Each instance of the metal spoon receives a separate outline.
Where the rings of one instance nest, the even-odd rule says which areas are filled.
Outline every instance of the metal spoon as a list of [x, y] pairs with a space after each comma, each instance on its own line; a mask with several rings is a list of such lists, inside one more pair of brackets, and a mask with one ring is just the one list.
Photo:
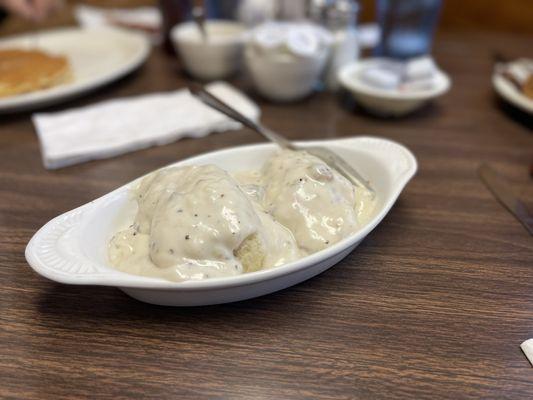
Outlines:
[[215, 96], [210, 93], [201, 85], [192, 82], [189, 87], [190, 92], [205, 104], [224, 114], [230, 118], [239, 122], [251, 129], [259, 133], [267, 139], [279, 145], [281, 148], [295, 150], [302, 150], [321, 159], [344, 176], [355, 186], [362, 187], [368, 191], [373, 199], [376, 193], [367, 180], [362, 177], [354, 168], [338, 155], [325, 147], [317, 146], [310, 146], [302, 147], [298, 146], [279, 134], [269, 129], [263, 125], [255, 122], [245, 116]]
[[205, 25], [205, 11], [203, 6], [199, 5], [192, 8], [192, 16], [201, 34], [203, 40], [207, 42], [207, 31]]

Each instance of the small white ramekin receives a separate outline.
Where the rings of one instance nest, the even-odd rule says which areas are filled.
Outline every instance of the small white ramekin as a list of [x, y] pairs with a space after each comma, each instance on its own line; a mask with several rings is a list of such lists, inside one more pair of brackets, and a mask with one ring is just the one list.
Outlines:
[[245, 28], [242, 24], [223, 20], [206, 20], [206, 27], [208, 39], [204, 40], [195, 22], [188, 22], [176, 25], [169, 33], [174, 46], [181, 59], [186, 70], [193, 76], [202, 80], [214, 80], [228, 77], [237, 71], [241, 62]]
[[449, 89], [451, 85], [450, 79], [445, 73], [438, 69], [435, 71], [434, 84], [431, 88], [420, 90], [405, 92], [376, 88], [369, 85], [360, 78], [360, 74], [362, 70], [376, 66], [384, 61], [379, 58], [369, 58], [353, 62], [345, 66], [340, 70], [338, 75], [341, 85], [351, 93], [356, 101], [367, 110], [377, 115], [399, 117], [413, 112], [432, 100], [446, 93]]
[[252, 47], [247, 47], [245, 51], [245, 64], [252, 80], [255, 88], [260, 94], [270, 100], [282, 102], [294, 101], [305, 97], [313, 91], [324, 69], [327, 60], [328, 52], [324, 51], [319, 55], [312, 57], [301, 57], [290, 55], [285, 55], [273, 56], [270, 54], [262, 54]]

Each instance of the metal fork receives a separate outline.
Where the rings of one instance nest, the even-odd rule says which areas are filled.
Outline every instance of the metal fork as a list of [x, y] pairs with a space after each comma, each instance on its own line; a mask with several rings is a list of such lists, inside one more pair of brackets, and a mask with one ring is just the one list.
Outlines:
[[195, 83], [190, 83], [189, 88], [191, 93], [205, 104], [224, 114], [230, 118], [259, 133], [267, 139], [277, 144], [284, 149], [297, 150], [301, 150], [317, 157], [336, 170], [350, 181], [353, 185], [366, 189], [373, 199], [375, 196], [375, 191], [367, 180], [363, 178], [359, 172], [338, 155], [332, 151], [322, 146], [309, 146], [301, 147], [293, 143], [281, 135], [269, 129], [263, 125], [248, 118], [223, 101], [207, 91], [202, 85]]

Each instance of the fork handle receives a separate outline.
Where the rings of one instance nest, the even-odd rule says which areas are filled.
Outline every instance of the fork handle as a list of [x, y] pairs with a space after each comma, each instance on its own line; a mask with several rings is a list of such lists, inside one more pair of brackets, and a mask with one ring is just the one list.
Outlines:
[[290, 141], [273, 131], [250, 119], [214, 95], [210, 93], [202, 86], [196, 83], [189, 84], [189, 90], [191, 93], [205, 104], [229, 117], [230, 118], [259, 133], [267, 139], [279, 145], [280, 147], [288, 149], [295, 149], [295, 147]]

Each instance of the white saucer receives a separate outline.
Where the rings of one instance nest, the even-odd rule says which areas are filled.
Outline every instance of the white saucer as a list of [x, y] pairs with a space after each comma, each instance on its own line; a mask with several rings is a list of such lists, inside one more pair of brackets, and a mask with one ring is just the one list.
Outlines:
[[404, 92], [379, 88], [369, 85], [360, 78], [361, 71], [371, 68], [375, 68], [386, 61], [381, 58], [367, 58], [348, 64], [339, 71], [339, 80], [342, 86], [349, 91], [354, 96], [355, 100], [368, 110], [378, 115], [391, 116], [399, 116], [407, 114], [414, 111], [422, 106], [429, 101], [442, 95], [448, 91], [451, 85], [450, 78], [442, 71], [437, 69], [435, 73], [433, 85], [427, 89]]

